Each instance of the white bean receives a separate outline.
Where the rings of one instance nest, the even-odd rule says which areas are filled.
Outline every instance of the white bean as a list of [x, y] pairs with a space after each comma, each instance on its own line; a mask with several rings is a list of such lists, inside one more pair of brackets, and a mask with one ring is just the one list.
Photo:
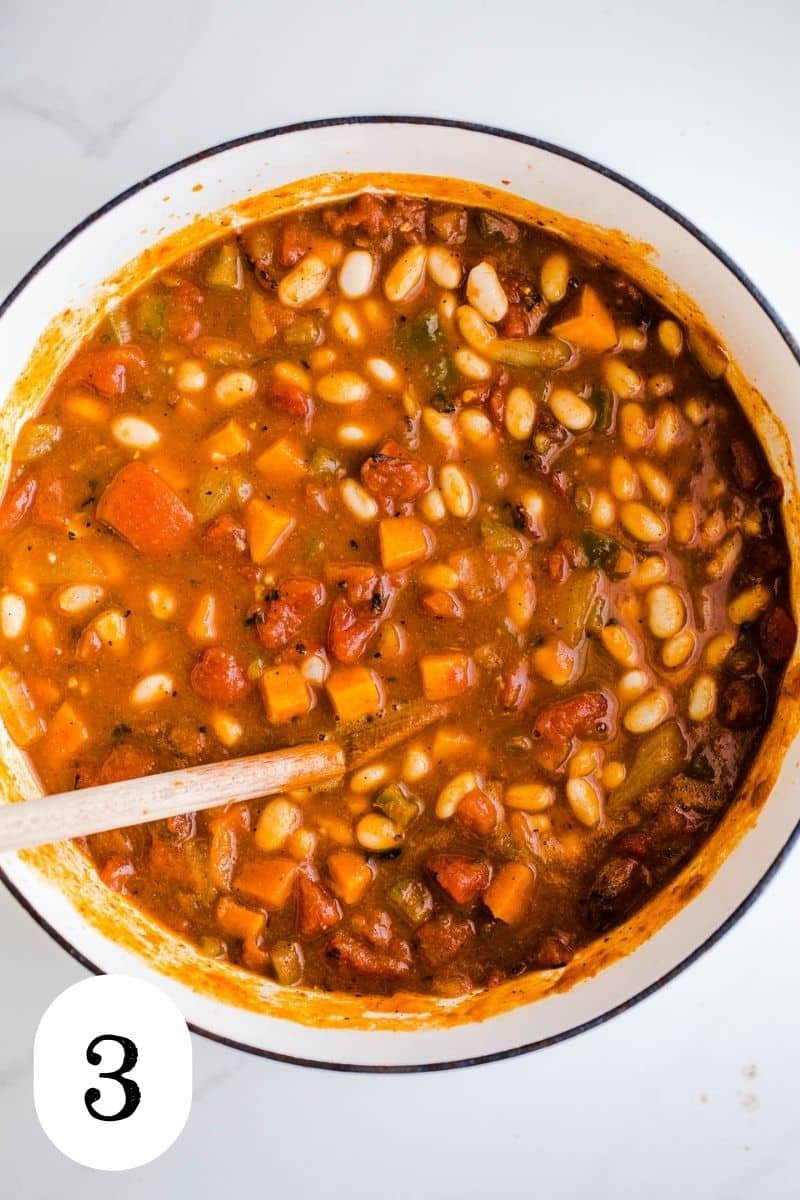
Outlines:
[[462, 276], [462, 263], [456, 254], [445, 246], [435, 245], [428, 252], [427, 268], [430, 279], [438, 286], [450, 291], [454, 290], [460, 285]]
[[316, 253], [307, 253], [281, 281], [278, 287], [278, 299], [284, 305], [290, 308], [300, 308], [318, 298], [326, 288], [330, 279], [330, 266]]
[[653, 635], [660, 639], [667, 639], [678, 633], [683, 627], [686, 621], [686, 605], [679, 591], [670, 584], [659, 584], [650, 589], [646, 596], [646, 602], [649, 628]]
[[581, 432], [587, 430], [593, 423], [595, 419], [595, 411], [587, 402], [570, 389], [561, 387], [554, 389], [548, 400], [549, 407], [558, 421], [572, 432]]
[[257, 390], [257, 381], [253, 375], [245, 371], [234, 370], [226, 372], [217, 381], [214, 387], [214, 396], [218, 403], [225, 407], [233, 407], [253, 397]]
[[453, 816], [459, 803], [467, 794], [480, 786], [480, 781], [475, 772], [466, 771], [460, 773], [451, 779], [440, 792], [437, 798], [435, 810], [437, 818], [444, 820]]
[[415, 244], [404, 251], [388, 271], [384, 281], [384, 294], [391, 303], [401, 303], [412, 300], [422, 287], [424, 282], [428, 250], [423, 244]]
[[466, 291], [467, 298], [471, 306], [488, 322], [496, 323], [503, 319], [508, 310], [508, 301], [495, 269], [488, 261], [482, 261], [472, 268], [468, 277]]
[[131, 414], [122, 414], [112, 419], [110, 427], [112, 436], [121, 444], [131, 449], [138, 450], [148, 450], [159, 443], [161, 436], [159, 432], [151, 423]]
[[174, 688], [174, 683], [172, 677], [163, 673], [154, 673], [139, 680], [130, 693], [130, 702], [138, 707], [151, 706], [172, 695]]
[[64, 587], [58, 592], [55, 600], [56, 606], [62, 613], [70, 615], [80, 614], [97, 605], [104, 596], [104, 589], [98, 585], [77, 584]]
[[688, 705], [688, 715], [692, 721], [698, 723], [708, 719], [712, 716], [715, 710], [717, 701], [717, 685], [713, 676], [709, 674], [701, 674], [696, 677], [691, 686]]
[[592, 781], [586, 778], [580, 777], [567, 780], [566, 795], [572, 813], [580, 823], [590, 828], [598, 825], [600, 821], [602, 812], [602, 800], [597, 787]]
[[319, 378], [316, 386], [319, 397], [327, 403], [339, 405], [349, 405], [363, 402], [369, 394], [369, 388], [365, 380], [355, 372], [349, 371], [340, 371], [327, 374]]
[[372, 290], [375, 273], [375, 262], [370, 252], [362, 249], [348, 251], [341, 265], [338, 278], [339, 288], [343, 295], [351, 299], [359, 298], [367, 295]]
[[643, 695], [628, 708], [623, 718], [623, 724], [626, 730], [634, 734], [642, 734], [650, 731], [662, 723], [668, 716], [671, 711], [671, 701], [669, 692], [660, 688], [654, 688]]
[[461, 347], [453, 353], [453, 362], [459, 372], [467, 378], [476, 381], [483, 381], [489, 379], [492, 373], [492, 367], [489, 362], [469, 347]]
[[379, 512], [378, 504], [366, 489], [354, 479], [344, 479], [340, 486], [340, 492], [343, 502], [355, 519], [365, 523], [375, 520]]
[[506, 400], [504, 415], [504, 423], [507, 431], [512, 438], [522, 441], [530, 437], [534, 426], [536, 413], [536, 404], [530, 391], [526, 387], [518, 386], [511, 389]]
[[460, 519], [467, 519], [472, 516], [477, 505], [477, 490], [459, 466], [447, 464], [441, 468], [439, 476], [439, 484], [445, 506], [451, 515]]
[[27, 625], [27, 606], [23, 597], [11, 592], [4, 592], [0, 598], [0, 629], [7, 640], [14, 640], [23, 634]]

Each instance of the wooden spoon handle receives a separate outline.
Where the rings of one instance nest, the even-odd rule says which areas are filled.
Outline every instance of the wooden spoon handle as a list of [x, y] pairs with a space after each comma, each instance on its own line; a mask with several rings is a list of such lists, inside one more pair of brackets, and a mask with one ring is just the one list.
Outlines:
[[30, 847], [227, 804], [275, 794], [289, 788], [309, 786], [343, 775], [346, 763], [343, 749], [334, 741], [293, 746], [282, 750], [52, 795], [0, 807], [0, 852]]

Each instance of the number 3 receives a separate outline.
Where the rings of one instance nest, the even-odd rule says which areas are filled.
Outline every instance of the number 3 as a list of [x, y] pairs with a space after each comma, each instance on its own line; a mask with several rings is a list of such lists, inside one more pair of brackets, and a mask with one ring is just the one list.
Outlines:
[[140, 1104], [141, 1092], [136, 1082], [126, 1076], [135, 1066], [138, 1060], [138, 1049], [132, 1040], [121, 1035], [105, 1034], [97, 1037], [89, 1044], [86, 1053], [87, 1061], [94, 1066], [100, 1066], [104, 1058], [95, 1048], [102, 1042], [114, 1042], [122, 1049], [123, 1055], [122, 1062], [115, 1070], [99, 1072], [99, 1078], [114, 1080], [120, 1084], [124, 1093], [124, 1102], [122, 1108], [114, 1114], [105, 1115], [97, 1111], [93, 1105], [102, 1097], [98, 1088], [91, 1088], [85, 1093], [84, 1101], [91, 1116], [99, 1121], [117, 1121], [126, 1119], [134, 1113]]

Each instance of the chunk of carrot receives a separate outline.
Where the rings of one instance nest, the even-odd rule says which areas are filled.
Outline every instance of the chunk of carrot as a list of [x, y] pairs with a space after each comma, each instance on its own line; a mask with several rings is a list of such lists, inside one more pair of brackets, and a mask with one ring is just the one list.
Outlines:
[[263, 672], [259, 681], [268, 718], [271, 724], [283, 724], [296, 717], [304, 715], [313, 709], [315, 700], [314, 693], [297, 667], [291, 664], [282, 664]]
[[401, 570], [427, 557], [432, 547], [432, 535], [426, 526], [415, 517], [396, 517], [381, 520], [379, 527], [379, 539], [382, 563], [386, 570]]
[[432, 701], [444, 700], [458, 695], [468, 690], [475, 683], [475, 665], [468, 655], [458, 652], [450, 652], [424, 656], [419, 661], [423, 691], [426, 698]]
[[509, 925], [519, 924], [524, 918], [529, 907], [535, 883], [535, 875], [532, 869], [523, 863], [507, 863], [497, 872], [483, 897], [484, 902], [495, 918]]
[[297, 444], [291, 438], [281, 438], [266, 447], [256, 460], [255, 465], [272, 486], [292, 486], [308, 473], [308, 464]]
[[579, 299], [577, 314], [558, 323], [552, 327], [552, 333], [561, 338], [589, 351], [600, 352], [613, 348], [617, 343], [618, 338], [613, 318], [595, 290], [590, 285], [584, 285]]
[[231, 419], [213, 432], [205, 441], [204, 446], [212, 462], [226, 461], [248, 451], [250, 444], [245, 432], [237, 421]]
[[74, 758], [89, 739], [90, 735], [88, 728], [80, 714], [69, 701], [64, 701], [57, 710], [51, 719], [46, 733], [41, 744], [41, 751], [51, 767], [60, 766]]
[[261, 861], [253, 860], [246, 862], [236, 877], [234, 883], [235, 888], [250, 899], [262, 905], [269, 911], [280, 911], [290, 899], [299, 868], [297, 862], [291, 859], [278, 857]]
[[16, 668], [9, 664], [0, 669], [0, 715], [11, 738], [17, 746], [24, 747], [39, 739], [46, 731], [46, 722], [38, 711], [34, 700], [23, 677]]
[[334, 892], [345, 904], [352, 905], [360, 901], [374, 876], [373, 870], [363, 855], [353, 851], [343, 850], [333, 852], [326, 861]]
[[378, 676], [367, 667], [350, 667], [337, 669], [332, 672], [326, 683], [327, 693], [336, 714], [342, 721], [353, 721], [368, 716], [373, 716], [380, 712], [384, 704], [383, 688]]
[[264, 913], [255, 911], [237, 903], [228, 897], [221, 897], [217, 905], [216, 917], [221, 929], [230, 936], [242, 939], [255, 939], [263, 933], [266, 925], [266, 917]]
[[97, 506], [97, 518], [109, 525], [143, 554], [165, 556], [178, 552], [185, 547], [191, 536], [194, 525], [194, 516], [180, 498], [163, 479], [143, 463], [135, 460], [122, 468], [113, 478], [103, 493]]
[[245, 525], [251, 557], [255, 563], [263, 563], [276, 554], [291, 534], [296, 524], [296, 520], [291, 514], [278, 509], [256, 496], [248, 503], [245, 513]]
[[450, 725], [442, 725], [437, 728], [434, 738], [432, 749], [433, 758], [437, 762], [472, 756], [478, 752], [478, 747], [474, 738], [464, 730], [456, 726]]

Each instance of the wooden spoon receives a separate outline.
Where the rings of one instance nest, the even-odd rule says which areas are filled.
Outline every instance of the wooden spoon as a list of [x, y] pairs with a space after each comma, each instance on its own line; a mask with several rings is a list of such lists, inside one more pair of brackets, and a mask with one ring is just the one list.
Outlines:
[[351, 770], [448, 715], [448, 706], [412, 701], [373, 721], [339, 729], [337, 738], [293, 746], [271, 752], [62, 793], [48, 795], [0, 807], [0, 852], [17, 850], [232, 803], [273, 795], [292, 788], [328, 786]]

